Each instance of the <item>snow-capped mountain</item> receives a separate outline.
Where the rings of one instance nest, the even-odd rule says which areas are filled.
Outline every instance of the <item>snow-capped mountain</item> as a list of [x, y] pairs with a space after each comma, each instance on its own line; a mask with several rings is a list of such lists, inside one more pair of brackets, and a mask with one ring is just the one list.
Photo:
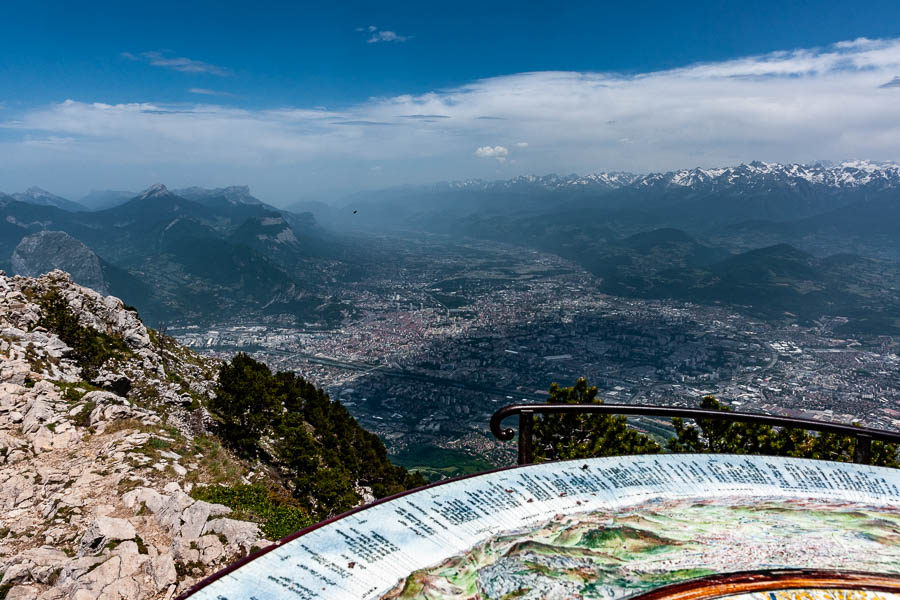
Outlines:
[[72, 212], [77, 212], [87, 210], [82, 205], [37, 187], [32, 187], [23, 192], [11, 194], [13, 198], [18, 201], [36, 205], [47, 206], [51, 206]]
[[605, 172], [581, 176], [573, 174], [563, 176], [552, 174], [540, 176], [534, 175], [526, 175], [507, 180], [491, 181], [475, 179], [440, 184], [436, 187], [443, 187], [448, 189], [493, 190], [535, 187], [540, 187], [548, 189], [560, 189], [570, 187], [579, 187], [594, 186], [612, 189], [630, 185], [640, 178], [640, 176], [625, 172]]
[[867, 161], [847, 161], [834, 165], [819, 163], [812, 165], [768, 163], [755, 161], [749, 164], [742, 164], [734, 167], [707, 169], [698, 168], [681, 170], [659, 174], [650, 174], [636, 179], [634, 183], [641, 186], [655, 185], [693, 187], [708, 185], [718, 186], [741, 185], [776, 184], [799, 185], [804, 183], [839, 188], [856, 188], [865, 186], [892, 187], [900, 186], [900, 165], [892, 163], [879, 163]]
[[583, 188], [602, 189], [678, 187], [720, 187], [746, 185], [753, 187], [777, 184], [792, 186], [807, 184], [819, 185], [837, 188], [855, 188], [869, 186], [880, 188], [900, 187], [900, 165], [892, 163], [856, 160], [832, 164], [821, 162], [811, 165], [755, 162], [724, 168], [696, 168], [640, 175], [626, 172], [603, 172], [587, 175], [568, 175], [520, 176], [509, 180], [489, 181], [474, 179], [442, 184], [446, 189], [485, 190], [499, 190], [532, 187], [561, 190]]

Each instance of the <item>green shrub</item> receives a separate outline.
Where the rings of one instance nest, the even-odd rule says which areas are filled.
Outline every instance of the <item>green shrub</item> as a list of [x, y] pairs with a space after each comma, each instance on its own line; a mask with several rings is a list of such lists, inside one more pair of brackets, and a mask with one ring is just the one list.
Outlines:
[[81, 325], [78, 318], [58, 289], [53, 288], [42, 296], [39, 301], [43, 313], [37, 324], [60, 336], [62, 341], [72, 348], [70, 355], [82, 369], [82, 378], [93, 379], [107, 360], [117, 358], [121, 359], [132, 354], [122, 338], [109, 335]]
[[[842, 462], [852, 462], [855, 446], [852, 437], [823, 432], [818, 434], [795, 428], [777, 428], [760, 424], [700, 419], [696, 420], [697, 425], [685, 425], [683, 419], [676, 417], [673, 421], [676, 437], [668, 441], [668, 449], [673, 452], [752, 454], [759, 454], [828, 460]], [[872, 441], [870, 464], [878, 466], [898, 467], [898, 445]], [[701, 402], [701, 408], [727, 412], [731, 410], [712, 396], [705, 396]]]
[[297, 501], [288, 496], [281, 495], [260, 484], [239, 484], [232, 486], [219, 485], [195, 487], [190, 495], [195, 499], [225, 505], [232, 509], [234, 518], [250, 520], [259, 523], [262, 531], [267, 538], [274, 540], [280, 539], [314, 523], [308, 512], [298, 505]]

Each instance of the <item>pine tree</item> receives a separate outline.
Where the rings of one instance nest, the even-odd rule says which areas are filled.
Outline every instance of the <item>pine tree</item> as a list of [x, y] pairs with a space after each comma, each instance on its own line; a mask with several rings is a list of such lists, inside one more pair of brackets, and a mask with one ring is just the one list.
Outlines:
[[[660, 447], [650, 438], [627, 426], [625, 417], [601, 414], [547, 414], [536, 420], [534, 428], [534, 452], [536, 461], [569, 459], [596, 456], [609, 456], [654, 453], [660, 452]], [[580, 377], [574, 386], [563, 388], [554, 383], [550, 388], [548, 403], [565, 404], [601, 404], [602, 400], [597, 398], [598, 390], [596, 386], [588, 386], [586, 379]]]
[[342, 404], [329, 398], [324, 391], [301, 377], [289, 372], [272, 373], [265, 365], [244, 354], [239, 354], [221, 368], [215, 399], [209, 405], [219, 424], [220, 435], [227, 444], [244, 458], [259, 459], [271, 466], [284, 477], [298, 503], [317, 518], [324, 518], [347, 510], [359, 504], [361, 487], [369, 487], [377, 498], [425, 484], [422, 476], [390, 463], [385, 446], [377, 436], [363, 429]]

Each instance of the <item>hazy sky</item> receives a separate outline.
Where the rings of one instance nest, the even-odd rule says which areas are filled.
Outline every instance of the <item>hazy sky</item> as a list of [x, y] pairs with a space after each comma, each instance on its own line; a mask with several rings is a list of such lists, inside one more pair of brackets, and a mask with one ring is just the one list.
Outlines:
[[900, 3], [869, 1], [864, 8], [849, 2], [629, 2], [617, 7], [598, 2], [461, 2], [245, 3], [83, 3], [14, 1], [1, 8], [5, 33], [0, 39], [0, 191], [15, 192], [35, 184], [76, 200], [90, 189], [142, 189], [157, 181], [171, 186], [248, 184], [259, 198], [281, 205], [305, 198], [326, 199], [359, 189], [473, 177], [496, 179], [528, 173], [582, 173], [613, 170], [651, 171], [698, 166], [719, 166], [754, 160], [806, 162], [821, 159], [865, 158], [900, 161]]

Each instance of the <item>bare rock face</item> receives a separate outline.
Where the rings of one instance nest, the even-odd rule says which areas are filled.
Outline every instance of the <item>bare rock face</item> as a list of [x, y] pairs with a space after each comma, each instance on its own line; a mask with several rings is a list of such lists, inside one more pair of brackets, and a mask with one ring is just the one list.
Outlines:
[[98, 554], [108, 543], [133, 539], [136, 535], [135, 530], [129, 521], [122, 519], [106, 517], [100, 517], [95, 520], [85, 532], [81, 539], [80, 548], [82, 554]]
[[11, 258], [11, 265], [15, 273], [31, 277], [36, 277], [55, 269], [60, 269], [69, 273], [74, 281], [105, 295], [108, 294], [108, 288], [104, 278], [100, 261], [97, 255], [83, 243], [61, 231], [42, 231], [23, 238], [14, 251]]
[[[203, 577], [240, 558], [255, 547], [267, 545], [257, 524], [233, 519], [229, 507], [193, 499], [189, 492], [210, 480], [204, 470], [230, 456], [210, 438], [206, 426], [209, 416], [201, 405], [211, 397], [218, 363], [192, 354], [171, 340], [161, 343], [120, 300], [78, 285], [63, 271], [53, 271], [38, 278], [10, 277], [0, 273], [0, 585], [10, 586], [5, 598], [24, 600], [170, 599]], [[120, 338], [129, 350], [104, 363], [99, 375], [90, 382], [82, 381], [82, 373], [69, 348], [55, 333], [38, 326], [42, 316], [41, 297], [51, 290], [58, 291], [83, 326]], [[249, 465], [236, 476], [236, 484], [250, 471]], [[206, 449], [215, 447], [207, 463]]]

